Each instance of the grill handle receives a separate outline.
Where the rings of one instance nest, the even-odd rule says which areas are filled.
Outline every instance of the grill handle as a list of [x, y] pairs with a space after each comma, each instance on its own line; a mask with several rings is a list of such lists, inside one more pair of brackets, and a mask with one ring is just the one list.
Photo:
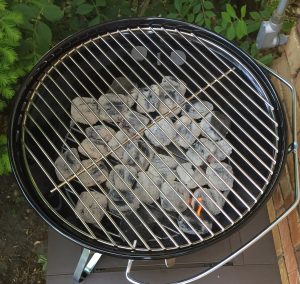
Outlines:
[[[265, 228], [261, 231], [252, 239], [230, 254], [213, 266], [204, 271], [203, 271], [188, 278], [175, 282], [169, 284], [184, 284], [193, 282], [202, 278], [212, 273], [243, 252], [259, 240], [274, 228], [278, 223], [289, 215], [296, 207], [300, 201], [299, 186], [298, 163], [298, 154], [297, 150], [298, 148], [296, 128], [296, 91], [294, 87], [286, 80], [267, 66], [260, 64], [264, 69], [287, 86], [290, 91], [291, 95], [292, 107], [292, 133], [293, 141], [288, 149], [288, 154], [293, 154], [294, 172], [295, 179], [294, 190], [294, 200], [287, 210], [274, 220], [269, 226]], [[134, 260], [129, 259], [126, 270], [126, 277], [129, 282], [136, 284], [146, 284], [145, 282], [141, 282], [132, 278], [131, 270]]]

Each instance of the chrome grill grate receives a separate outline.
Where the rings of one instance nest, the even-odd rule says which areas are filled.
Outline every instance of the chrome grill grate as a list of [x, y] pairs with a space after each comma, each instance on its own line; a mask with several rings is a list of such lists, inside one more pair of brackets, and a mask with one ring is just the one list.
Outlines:
[[[259, 200], [267, 186], [275, 165], [278, 151], [278, 125], [274, 116], [272, 104], [264, 94], [264, 90], [255, 77], [241, 62], [222, 47], [203, 37], [173, 29], [145, 27], [138, 27], [100, 35], [73, 48], [48, 68], [36, 84], [27, 107], [23, 122], [24, 126], [22, 135], [26, 165], [37, 192], [51, 211], [67, 226], [78, 233], [104, 244], [126, 250], [147, 251], [163, 251], [186, 247], [211, 239], [238, 223], [253, 207]], [[233, 169], [233, 173], [227, 169], [201, 141], [191, 131], [190, 133], [234, 180], [233, 188], [228, 184], [206, 159], [202, 159], [205, 168], [209, 168], [228, 188], [227, 196], [205, 176], [207, 183], [225, 202], [224, 207], [218, 205], [215, 199], [210, 196], [188, 171], [184, 169], [185, 174], [200, 188], [201, 193], [221, 212], [215, 215], [195, 194], [195, 189], [191, 189], [177, 176], [177, 180], [189, 195], [188, 200], [176, 192], [169, 181], [158, 171], [159, 176], [188, 208], [183, 213], [171, 202], [172, 211], [168, 211], [162, 207], [161, 200], [153, 198], [137, 178], [134, 184], [140, 186], [153, 201], [150, 205], [142, 202], [140, 196], [128, 186], [129, 190], [139, 202], [139, 209], [134, 209], [121, 190], [112, 181], [107, 173], [99, 167], [99, 162], [104, 161], [107, 168], [119, 178], [123, 179], [114, 167], [117, 163], [123, 165], [132, 174], [131, 170], [126, 163], [113, 157], [120, 148], [133, 160], [132, 154], [126, 149], [126, 145], [138, 138], [156, 155], [162, 153], [169, 156], [179, 166], [184, 162], [190, 162], [201, 176], [201, 170], [186, 154], [186, 150], [178, 145], [178, 139], [172, 140], [159, 122], [168, 117], [172, 117], [168, 124], [185, 143], [189, 143], [184, 135], [174, 128], [173, 122], [179, 119], [179, 111], [191, 119], [201, 131], [199, 120], [205, 121], [234, 151], [230, 156], [212, 139], [213, 145], [226, 156], [226, 161]], [[58, 156], [69, 165], [63, 154], [73, 148], [78, 148], [83, 138], [93, 143], [85, 131], [86, 126], [96, 130], [78, 107], [74, 107], [82, 116], [86, 125], [74, 120], [70, 111], [72, 102], [77, 96], [93, 116], [99, 116], [81, 97], [92, 97], [96, 105], [110, 118], [111, 122], [98, 121], [112, 135], [111, 129], [118, 130], [124, 134], [125, 140], [119, 141], [118, 146], [113, 148], [102, 139], [108, 150], [104, 153], [99, 150], [100, 158], [92, 159], [86, 149], [80, 157], [72, 156], [81, 163], [81, 168], [75, 171], [70, 167], [71, 175], [59, 182], [55, 171], [64, 176], [54, 163]], [[148, 100], [149, 104], [155, 108], [155, 112], [142, 114], [148, 118], [149, 122], [146, 126], [134, 112], [136, 107], [144, 108], [122, 83], [117, 83], [118, 91], [110, 87], [113, 79], [123, 76], [141, 96], [140, 88], [155, 84], [159, 85], [163, 77], [171, 76], [186, 87], [186, 93], [182, 102], [176, 102], [162, 86], [161, 91], [175, 106], [171, 107], [158, 96], [159, 102], [167, 109], [163, 114]], [[123, 130], [98, 99], [106, 93], [112, 93], [126, 105], [120, 93], [125, 94], [135, 102], [134, 106], [129, 108], [130, 113], [143, 125], [137, 130], [123, 113], [117, 109], [118, 116], [131, 127], [131, 135]], [[87, 192], [105, 215], [101, 221], [92, 213], [91, 208], [82, 201], [84, 207], [93, 218], [93, 224], [87, 222], [75, 209], [82, 192]], [[231, 122], [231, 126], [226, 125], [214, 112], [204, 105], [205, 110], [229, 133], [225, 135], [193, 106], [196, 101], [207, 100]], [[121, 212], [110, 194], [106, 184], [97, 182], [88, 170], [94, 166], [107, 178], [107, 182], [118, 194], [130, 209], [127, 213]], [[100, 191], [115, 208], [116, 212], [103, 207], [90, 192]], [[150, 126], [157, 126], [173, 142], [167, 146], [162, 145], [160, 139], [154, 136]], [[78, 176], [85, 171], [97, 186], [86, 187]], [[142, 157], [154, 168], [153, 161], [138, 147], [134, 146]], [[185, 109], [186, 104], [202, 118], [194, 120]], [[177, 222], [179, 215], [192, 233], [185, 232]], [[145, 131], [150, 131], [159, 147], [153, 145], [145, 135]], [[152, 181], [153, 187], [157, 189], [162, 197], [168, 198], [161, 188]], [[148, 176], [147, 169], [136, 163], [138, 170]], [[83, 156], [90, 158], [90, 164], [86, 166], [82, 165]], [[190, 204], [202, 209], [201, 216]], [[170, 169], [166, 162], [159, 158], [163, 166]], [[173, 91], [182, 97], [181, 93], [172, 85]], [[203, 231], [199, 230], [200, 223]]]

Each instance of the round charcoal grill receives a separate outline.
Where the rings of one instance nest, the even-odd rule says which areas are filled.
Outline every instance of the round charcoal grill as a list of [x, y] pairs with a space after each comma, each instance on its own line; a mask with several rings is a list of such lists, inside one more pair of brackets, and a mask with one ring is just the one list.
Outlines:
[[274, 187], [287, 153], [285, 118], [278, 98], [270, 82], [260, 67], [236, 46], [219, 36], [202, 28], [177, 21], [164, 19], [130, 19], [100, 25], [76, 34], [62, 42], [46, 54], [29, 75], [17, 97], [10, 130], [10, 155], [13, 169], [23, 192], [31, 204], [48, 223], [68, 238], [92, 250], [132, 259], [150, 259], [174, 257], [199, 249], [229, 234], [244, 223], [265, 201]]

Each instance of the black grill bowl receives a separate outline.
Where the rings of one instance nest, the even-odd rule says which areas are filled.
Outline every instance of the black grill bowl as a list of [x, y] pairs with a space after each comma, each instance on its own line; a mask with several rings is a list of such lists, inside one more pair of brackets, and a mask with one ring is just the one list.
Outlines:
[[[248, 221], [264, 203], [269, 197], [277, 181], [284, 163], [287, 148], [286, 143], [287, 137], [286, 133], [285, 116], [278, 97], [270, 81], [265, 74], [263, 69], [248, 55], [232, 43], [220, 36], [203, 28], [180, 21], [158, 18], [137, 18], [110, 22], [84, 30], [69, 37], [50, 50], [38, 63], [28, 75], [14, 100], [9, 132], [9, 154], [13, 172], [23, 193], [30, 204], [47, 223], [61, 234], [82, 246], [98, 252], [131, 259], [157, 259], [175, 257], [194, 251], [208, 245], [229, 235]], [[278, 123], [277, 130], [278, 139], [277, 144], [278, 152], [275, 156], [273, 151], [247, 124], [242, 122], [236, 114], [231, 113], [233, 119], [238, 121], [242, 128], [246, 130], [270, 155], [274, 155], [276, 162], [268, 183], [264, 188], [263, 194], [259, 196], [258, 200], [244, 216], [224, 231], [207, 240], [185, 247], [163, 251], [132, 251], [104, 244], [83, 235], [60, 220], [47, 205], [47, 202], [64, 216], [70, 216], [70, 209], [64, 207], [57, 193], [49, 193], [52, 186], [46, 176], [32, 161], [24, 159], [23, 120], [34, 89], [36, 88], [37, 83], [54, 63], [71, 49], [87, 41], [100, 35], [104, 35], [108, 32], [113, 33], [118, 30], [133, 29], [137, 27], [144, 28], [148, 27], [157, 28], [163, 27], [172, 30], [176, 29], [185, 33], [192, 33], [209, 42], [213, 51], [231, 66], [236, 68], [237, 72], [262, 96], [273, 106], [273, 110], [261, 100], [254, 96], [251, 98]], [[232, 166], [235, 174], [249, 191], [256, 196], [258, 192], [236, 167]], [[27, 124], [38, 137], [40, 142], [45, 148], [49, 148], [49, 155], [55, 161], [55, 154], [48, 145], [47, 138], [40, 135], [33, 125]], [[238, 165], [256, 181], [258, 185], [263, 186], [262, 182], [253, 172], [248, 164], [241, 159]], [[228, 96], [228, 105], [216, 97], [215, 99], [224, 109], [230, 113], [230, 104], [242, 112], [241, 106]], [[54, 115], [48, 112], [46, 107], [41, 100], [35, 99], [35, 104], [47, 114], [47, 118], [55, 125], [56, 121]], [[267, 177], [266, 169], [249, 156], [249, 161], [255, 164], [258, 171]], [[234, 126], [230, 127], [234, 133], [243, 140], [247, 139], [242, 130]], [[230, 133], [227, 138], [245, 155], [247, 154]], [[118, 72], [114, 71], [109, 60], [103, 59], [103, 64], [112, 70], [113, 76], [119, 76]], [[243, 209], [233, 195], [229, 195], [228, 199], [238, 208]], [[41, 124], [45, 123], [37, 112], [31, 111], [31, 115], [37, 119]], [[125, 57], [123, 49], [111, 42], [117, 52]], [[66, 115], [59, 109], [54, 109], [61, 119], [67, 119]], [[57, 127], [57, 131], [64, 137], [68, 133], [61, 127]], [[230, 206], [224, 208], [233, 219], [237, 217], [234, 213], [230, 211]], [[48, 170], [51, 177], [55, 176], [54, 170], [49, 165]], [[265, 135], [270, 141], [274, 141], [273, 136], [266, 132]], [[60, 141], [52, 140], [59, 149], [62, 145]], [[71, 217], [67, 220], [78, 225], [75, 217]], [[260, 119], [264, 120], [264, 116], [260, 112], [255, 112]], [[149, 42], [149, 48], [155, 51], [156, 46]], [[35, 155], [40, 157], [44, 154], [37, 149]], [[114, 54], [108, 52], [111, 59], [118, 60]], [[61, 99], [62, 103], [68, 107], [69, 101]], [[141, 71], [140, 75], [149, 80], [146, 74]], [[233, 153], [232, 158], [237, 162], [238, 156]], [[234, 189], [239, 191], [239, 185], [235, 182]], [[55, 103], [48, 97], [47, 101], [50, 105]], [[166, 72], [163, 66], [159, 67], [162, 73]], [[259, 130], [263, 132], [261, 125], [255, 125]], [[53, 133], [49, 130], [48, 136], [54, 137]], [[266, 126], [273, 127], [270, 123], [266, 121]], [[76, 95], [68, 94], [72, 100]], [[218, 64], [217, 60], [211, 59], [214, 64]], [[199, 85], [205, 86], [204, 82], [199, 81]], [[25, 140], [33, 145], [35, 141]], [[183, 81], [189, 79], [181, 75]], [[260, 152], [256, 151], [257, 156], [262, 156]], [[112, 81], [108, 75], [105, 80]], [[126, 49], [126, 41], [122, 44]], [[196, 88], [191, 84], [190, 89]], [[48, 85], [55, 90], [55, 86]], [[235, 83], [240, 84], [236, 78]], [[30, 173], [27, 171], [30, 166]], [[192, 66], [196, 69], [200, 67]], [[216, 89], [220, 88], [216, 84]], [[34, 188], [39, 188], [39, 192]], [[86, 63], [81, 62], [82, 66]]]

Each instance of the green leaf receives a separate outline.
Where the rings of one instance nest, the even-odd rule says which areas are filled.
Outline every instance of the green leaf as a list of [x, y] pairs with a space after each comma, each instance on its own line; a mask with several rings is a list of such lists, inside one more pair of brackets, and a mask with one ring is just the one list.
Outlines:
[[74, 6], [78, 6], [86, 2], [84, 1], [86, 0], [72, 0], [72, 5]]
[[120, 3], [118, 7], [119, 8], [118, 11], [118, 17], [130, 17], [132, 12], [131, 9], [131, 8], [128, 1], [120, 1]]
[[70, 18], [69, 23], [70, 28], [75, 31], [86, 28], [87, 26], [87, 21], [82, 17], [77, 17], [73, 16], [75, 17]]
[[252, 19], [256, 20], [260, 20], [261, 18], [260, 14], [257, 12], [251, 12], [249, 13]]
[[0, 155], [0, 175], [5, 174], [9, 174], [11, 171], [11, 169], [9, 161], [8, 154], [4, 152], [4, 153]]
[[233, 40], [234, 39], [236, 35], [235, 32], [234, 25], [229, 25], [229, 26], [226, 32], [226, 36], [229, 40]]
[[90, 21], [89, 21], [88, 25], [91, 26], [93, 26], [99, 24], [101, 20], [101, 18], [98, 14], [97, 16]]
[[202, 5], [198, 4], [194, 6], [193, 9], [193, 13], [195, 14], [200, 12], [201, 6]]
[[0, 99], [0, 111], [2, 111], [7, 105], [5, 101], [4, 103], [4, 101]]
[[96, 0], [96, 6], [101, 7], [105, 7], [107, 5], [106, 0]]
[[46, 19], [52, 22], [58, 21], [59, 20], [63, 17], [64, 13], [57, 5], [51, 4], [47, 6], [46, 6], [44, 10], [44, 15]]
[[235, 25], [236, 33], [237, 38], [240, 39], [244, 37], [246, 34], [247, 36], [247, 27], [244, 21], [242, 20], [238, 20]]
[[201, 26], [204, 24], [204, 18], [202, 14], [198, 14], [195, 20], [195, 23]]
[[174, 5], [176, 9], [179, 13], [181, 12], [182, 8], [183, 1], [181, 0], [175, 0]]
[[0, 146], [8, 144], [7, 143], [7, 136], [2, 134], [0, 134]]
[[282, 29], [283, 32], [286, 33], [290, 32], [291, 28], [294, 26], [295, 22], [296, 21], [293, 21], [287, 20], [283, 22]]
[[225, 12], [221, 12], [221, 15], [223, 22], [227, 24], [227, 23], [231, 22], [231, 19], [229, 13]]
[[16, 24], [19, 24], [23, 23], [23, 17], [21, 12], [17, 11], [10, 11], [10, 12], [5, 14], [1, 16], [2, 20], [2, 21], [6, 22], [10, 22], [9, 23], [14, 25]]
[[214, 18], [216, 15], [214, 12], [210, 11], [206, 11], [205, 14], [206, 16], [210, 18]]
[[248, 20], [247, 22], [246, 20], [247, 30], [248, 34], [250, 34], [258, 30], [260, 26], [260, 21], [256, 21]]
[[38, 260], [36, 261], [40, 264], [42, 264], [42, 267], [43, 271], [46, 271], [48, 261], [46, 256], [42, 255], [38, 255]]
[[37, 17], [39, 13], [39, 9], [36, 7], [31, 5], [23, 4], [17, 4], [12, 7], [13, 10], [16, 11], [20, 12], [25, 19], [30, 19], [35, 18]]
[[220, 33], [225, 29], [221, 26], [215, 26], [214, 31], [218, 33]]
[[256, 48], [256, 43], [254, 43], [251, 45], [250, 52], [251, 56], [255, 57], [257, 55], [258, 51], [257, 46]]
[[241, 27], [244, 35], [248, 35], [248, 32], [246, 23], [243, 19], [241, 22]]
[[[152, 17], [154, 16], [167, 17], [168, 14], [176, 14], [176, 8], [175, 10], [173, 1], [150, 1], [149, 5], [144, 14], [144, 17]], [[133, 13], [136, 13], [136, 11], [134, 11], [134, 4], [130, 5], [130, 8]]]
[[34, 47], [35, 40], [31, 37], [28, 37], [28, 38], [21, 40], [21, 44], [20, 45], [17, 49], [17, 53], [24, 58], [25, 55], [31, 54]]
[[167, 14], [167, 17], [173, 19], [177, 19], [178, 17], [179, 16], [175, 13], [171, 13]]
[[226, 10], [230, 16], [230, 17], [235, 18], [237, 18], [236, 13], [232, 5], [230, 4], [226, 4]]
[[4, 11], [5, 10], [6, 4], [4, 1], [1, 1], [0, 4], [0, 11]]
[[210, 10], [214, 8], [214, 6], [212, 2], [210, 1], [204, 1], [203, 4], [204, 8]]
[[51, 30], [48, 25], [41, 21], [39, 21], [38, 23], [37, 21], [36, 29], [35, 38], [37, 45], [37, 51], [41, 54], [45, 53], [49, 48], [51, 44], [52, 40], [52, 34]]
[[193, 21], [194, 23], [194, 14], [189, 14], [187, 18], [188, 22], [192, 23]]
[[86, 15], [90, 13], [94, 8], [93, 5], [84, 3], [85, 4], [81, 4], [80, 7], [79, 5], [76, 11], [77, 14], [82, 15]]
[[30, 0], [29, 2], [34, 5], [38, 7], [40, 9], [41, 9], [48, 5], [49, 3], [49, 1], [47, 0]]
[[246, 15], [246, 5], [243, 5], [241, 8], [241, 18], [244, 18]]
[[22, 25], [22, 29], [32, 32], [34, 27], [34, 25], [28, 21], [24, 21]]
[[209, 18], [205, 18], [205, 22], [204, 20], [205, 24], [205, 26], [206, 28], [211, 29], [211, 19]]
[[250, 47], [250, 42], [248, 41], [244, 41], [239, 45], [240, 47], [241, 48], [246, 51], [248, 52]]
[[190, 5], [183, 5], [182, 8], [181, 13], [180, 11], [181, 15], [181, 16], [186, 17], [187, 17], [187, 16], [190, 12]]
[[271, 9], [264, 9], [266, 10], [261, 10], [260, 12], [261, 18], [266, 19], [268, 19], [272, 14], [273, 10]]
[[272, 54], [268, 54], [264, 56], [263, 56], [260, 58], [259, 59], [260, 62], [266, 65], [268, 65], [272, 63], [273, 59], [273, 55]]

